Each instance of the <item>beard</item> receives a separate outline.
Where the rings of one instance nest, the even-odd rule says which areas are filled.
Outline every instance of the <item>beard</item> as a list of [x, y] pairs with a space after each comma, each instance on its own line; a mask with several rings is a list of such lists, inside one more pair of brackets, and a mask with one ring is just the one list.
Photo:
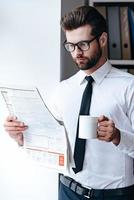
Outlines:
[[[99, 46], [97, 53], [96, 51], [93, 56], [90, 58], [82, 56], [82, 55], [78, 57], [77, 58], [76, 60], [75, 58], [74, 61], [77, 66], [80, 70], [87, 70], [92, 68], [97, 64], [99, 60], [102, 55], [102, 50]], [[78, 58], [80, 61], [81, 62], [77, 62], [77, 60]]]

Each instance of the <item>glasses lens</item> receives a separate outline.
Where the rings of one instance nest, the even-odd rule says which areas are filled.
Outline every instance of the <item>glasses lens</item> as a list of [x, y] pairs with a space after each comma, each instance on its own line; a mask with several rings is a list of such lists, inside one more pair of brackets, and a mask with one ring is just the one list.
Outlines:
[[67, 51], [70, 52], [74, 51], [74, 44], [70, 43], [65, 43], [64, 46]]
[[78, 43], [78, 47], [82, 50], [88, 50], [90, 46], [90, 44], [89, 43], [85, 41], [82, 41]]

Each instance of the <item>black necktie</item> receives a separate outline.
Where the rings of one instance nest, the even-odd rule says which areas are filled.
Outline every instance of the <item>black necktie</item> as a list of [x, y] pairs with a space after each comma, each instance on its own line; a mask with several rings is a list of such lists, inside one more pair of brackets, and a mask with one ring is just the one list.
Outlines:
[[[82, 170], [83, 166], [83, 164], [85, 152], [86, 139], [84, 139], [78, 138], [79, 126], [79, 119], [78, 117], [77, 131], [75, 145], [74, 152], [74, 156], [75, 166], [77, 167], [73, 168], [73, 170], [76, 174], [77, 173]], [[86, 76], [85, 78], [88, 82], [83, 94], [81, 104], [79, 115], [89, 115], [90, 106], [92, 93], [92, 82], [94, 81], [92, 77], [90, 76]]]

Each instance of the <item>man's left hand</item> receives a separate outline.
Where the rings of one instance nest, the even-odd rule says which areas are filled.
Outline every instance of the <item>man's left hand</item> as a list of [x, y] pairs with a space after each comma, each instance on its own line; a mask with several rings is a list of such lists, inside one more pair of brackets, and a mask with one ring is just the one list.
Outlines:
[[98, 119], [98, 125], [99, 123], [97, 134], [98, 132], [98, 136], [97, 136], [99, 140], [102, 140], [108, 142], [113, 142], [113, 144], [118, 145], [120, 141], [120, 131], [115, 127], [115, 123], [110, 119], [109, 119], [105, 116], [100, 116]]

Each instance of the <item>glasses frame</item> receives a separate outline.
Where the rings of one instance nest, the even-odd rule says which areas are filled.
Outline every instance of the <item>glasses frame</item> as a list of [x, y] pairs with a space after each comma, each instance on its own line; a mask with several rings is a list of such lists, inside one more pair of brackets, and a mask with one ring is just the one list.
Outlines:
[[[99, 34], [90, 40], [83, 40], [76, 43], [67, 42], [66, 39], [63, 44], [64, 47], [67, 52], [71, 52], [75, 51], [75, 49], [76, 45], [78, 49], [82, 51], [86, 51], [89, 50], [90, 46], [91, 41], [92, 42], [99, 37], [99, 36], [103, 33]], [[83, 42], [86, 42], [88, 45], [88, 49], [85, 50], [81, 49], [82, 48], [78, 45]], [[72, 44], [74, 48], [73, 49], [72, 51], [68, 51], [65, 46], [67, 44]]]

